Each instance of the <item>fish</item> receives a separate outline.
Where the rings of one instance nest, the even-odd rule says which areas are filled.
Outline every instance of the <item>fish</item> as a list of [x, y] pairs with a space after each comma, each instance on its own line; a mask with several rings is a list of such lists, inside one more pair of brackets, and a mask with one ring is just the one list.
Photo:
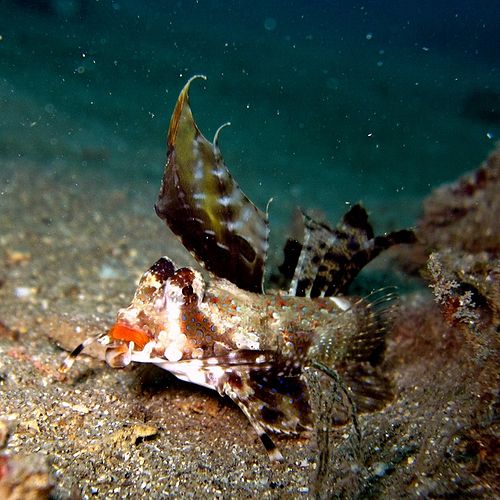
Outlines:
[[366, 297], [347, 296], [349, 286], [363, 267], [392, 245], [415, 242], [412, 230], [402, 230], [376, 236], [362, 204], [353, 205], [334, 228], [303, 213], [303, 241], [289, 239], [285, 245], [283, 263], [279, 268], [286, 288], [266, 291], [264, 276], [269, 234], [268, 214], [255, 206], [240, 188], [225, 163], [219, 147], [219, 135], [225, 124], [217, 130], [211, 143], [197, 127], [189, 102], [189, 89], [194, 80], [207, 78], [197, 74], [184, 85], [175, 104], [167, 135], [167, 159], [155, 210], [157, 214], [195, 257], [203, 268], [179, 267], [167, 256], [162, 256], [143, 274], [130, 304], [118, 311], [115, 323], [107, 332], [83, 341], [65, 360], [59, 370], [67, 373], [79, 354], [94, 341], [106, 346], [105, 360], [111, 368], [123, 368], [132, 363], [151, 363], [188, 382], [212, 389], [234, 401], [254, 428], [272, 461], [285, 460], [271, 435], [306, 436], [314, 427], [314, 418], [305, 372], [311, 368], [342, 380], [357, 412], [382, 410], [393, 398], [394, 393], [390, 377], [381, 371], [380, 366], [396, 295], [392, 288], [375, 291]]

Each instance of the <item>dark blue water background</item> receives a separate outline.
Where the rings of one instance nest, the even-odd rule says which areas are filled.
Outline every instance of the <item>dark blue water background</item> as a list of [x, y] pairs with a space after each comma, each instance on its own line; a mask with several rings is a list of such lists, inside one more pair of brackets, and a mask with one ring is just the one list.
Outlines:
[[86, 1], [1, 1], [0, 5], [0, 156], [33, 161], [42, 171], [74, 169], [77, 175], [94, 177], [98, 185], [104, 172], [111, 181], [141, 193], [145, 185], [159, 186], [165, 155], [165, 132], [178, 92], [189, 76], [203, 72], [209, 80], [192, 84], [191, 103], [200, 127], [209, 139], [220, 124], [230, 120], [233, 126], [222, 133], [221, 146], [227, 163], [247, 194], [262, 208], [274, 196], [272, 215], [278, 223], [284, 223], [294, 205], [321, 210], [333, 221], [349, 202], [364, 201], [383, 230], [415, 222], [422, 198], [435, 186], [477, 166], [493, 147], [500, 131], [494, 101], [500, 90], [500, 3], [488, 1], [451, 2], [446, 0], [410, 2], [244, 1]]

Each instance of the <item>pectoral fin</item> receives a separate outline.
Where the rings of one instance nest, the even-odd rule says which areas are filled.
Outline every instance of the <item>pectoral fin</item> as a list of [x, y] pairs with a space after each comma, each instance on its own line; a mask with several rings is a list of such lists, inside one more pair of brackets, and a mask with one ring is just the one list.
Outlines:
[[[220, 381], [219, 391], [228, 396], [236, 403], [247, 417], [262, 441], [272, 460], [281, 460], [282, 456], [267, 431], [280, 434], [295, 435], [312, 427], [312, 417], [308, 389], [300, 374], [300, 370], [276, 358], [274, 352], [242, 350], [230, 353], [228, 356], [217, 359], [217, 366], [224, 370], [224, 374]], [[210, 362], [211, 370], [214, 366], [215, 357]]]

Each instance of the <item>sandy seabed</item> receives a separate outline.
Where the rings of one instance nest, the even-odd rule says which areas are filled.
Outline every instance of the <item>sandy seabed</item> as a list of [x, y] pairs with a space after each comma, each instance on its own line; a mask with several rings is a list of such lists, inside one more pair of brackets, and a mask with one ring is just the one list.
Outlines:
[[[98, 334], [110, 326], [118, 308], [128, 304], [141, 273], [161, 255], [168, 255], [178, 264], [193, 264], [192, 259], [153, 214], [154, 190], [140, 194], [129, 189], [109, 188], [105, 179], [43, 172], [36, 165], [13, 161], [0, 163], [0, 497], [5, 498], [109, 498], [161, 498], [172, 496], [227, 498], [367, 497], [436, 496], [462, 493], [486, 498], [498, 495], [497, 419], [498, 397], [498, 280], [498, 227], [473, 227], [476, 214], [489, 214], [492, 220], [500, 220], [498, 201], [492, 193], [498, 193], [499, 153], [486, 167], [491, 176], [470, 182], [476, 188], [455, 191], [457, 201], [471, 218], [465, 227], [485, 235], [474, 249], [460, 248], [460, 237], [467, 239], [466, 229], [441, 242], [435, 235], [452, 234], [458, 223], [449, 217], [450, 226], [433, 224], [450, 207], [450, 190], [435, 193], [428, 201], [420, 227], [421, 247], [394, 253], [390, 262], [413, 273], [424, 264], [431, 249], [434, 261], [426, 275], [440, 303], [441, 310], [427, 289], [402, 296], [400, 311], [388, 341], [385, 369], [393, 373], [398, 396], [383, 412], [358, 417], [363, 435], [358, 443], [351, 425], [326, 428], [330, 416], [320, 413], [315, 434], [309, 439], [277, 439], [286, 463], [271, 464], [244, 415], [232, 403], [207, 390], [181, 382], [155, 367], [137, 366], [115, 371], [104, 364], [98, 348], [81, 357], [65, 379], [56, 371], [66, 352], [90, 335]], [[316, 402], [317, 409], [329, 408], [328, 395]], [[455, 252], [467, 252], [469, 269]]]

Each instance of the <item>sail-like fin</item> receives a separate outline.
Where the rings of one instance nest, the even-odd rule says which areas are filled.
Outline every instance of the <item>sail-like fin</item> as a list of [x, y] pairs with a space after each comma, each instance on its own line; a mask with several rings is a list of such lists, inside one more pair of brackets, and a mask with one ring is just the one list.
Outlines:
[[[304, 241], [298, 258], [290, 288], [290, 295], [315, 297], [322, 296], [329, 296], [344, 293], [362, 268], [383, 251], [393, 245], [403, 243], [413, 243], [415, 239], [414, 232], [407, 230], [402, 230], [375, 237], [365, 209], [357, 203], [346, 214], [334, 230], [324, 223], [319, 223], [304, 213]], [[291, 267], [290, 259], [297, 255], [297, 250], [294, 246], [294, 254], [285, 254], [288, 259], [287, 270]]]
[[196, 76], [189, 80], [180, 93], [170, 123], [167, 139], [168, 146], [167, 159], [160, 192], [155, 208], [157, 213], [181, 240], [183, 244], [209, 270], [218, 276], [230, 280], [240, 288], [255, 292], [262, 292], [264, 267], [268, 245], [268, 223], [266, 214], [253, 205], [241, 190], [225, 165], [217, 143], [220, 129], [216, 133], [213, 144], [204, 137], [196, 125], [189, 105], [188, 92], [193, 79], [206, 77]]

